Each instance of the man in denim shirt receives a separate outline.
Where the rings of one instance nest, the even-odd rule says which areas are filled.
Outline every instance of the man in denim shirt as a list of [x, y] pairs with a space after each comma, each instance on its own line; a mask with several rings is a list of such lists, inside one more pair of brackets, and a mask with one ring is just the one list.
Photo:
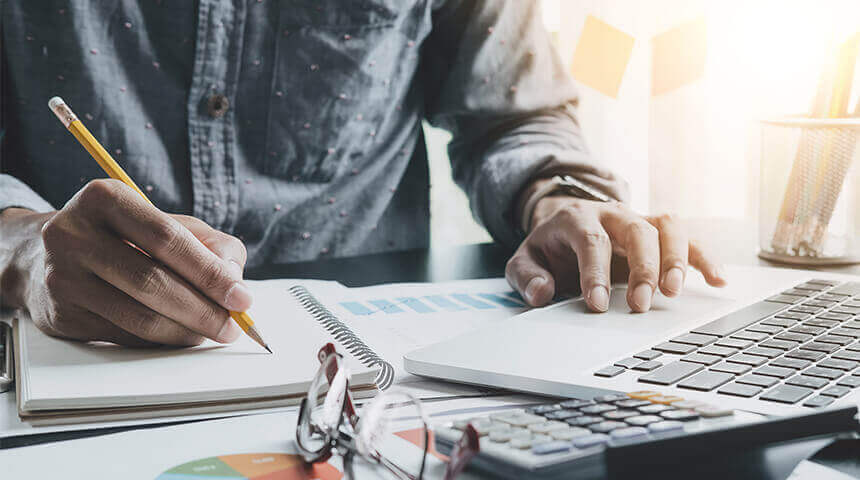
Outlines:
[[[673, 296], [681, 290], [688, 262], [703, 271], [710, 284], [723, 283], [715, 263], [689, 242], [682, 227], [671, 216], [641, 217], [624, 206], [626, 187], [586, 152], [575, 117], [576, 94], [544, 31], [535, 2], [523, 0], [316, 0], [83, 2], [10, 0], [2, 2], [2, 174], [0, 178], [0, 277], [5, 305], [27, 308], [37, 325], [50, 334], [82, 340], [105, 340], [125, 344], [196, 344], [206, 337], [227, 343], [239, 334], [225, 310], [245, 310], [252, 300], [241, 279], [244, 266], [428, 246], [429, 240], [429, 185], [422, 119], [453, 132], [449, 153], [455, 178], [469, 196], [474, 213], [498, 242], [520, 247], [507, 266], [508, 279], [532, 305], [545, 305], [555, 293], [581, 288], [592, 310], [607, 310], [609, 293], [609, 260], [613, 250], [628, 257], [631, 271], [628, 301], [635, 311], [647, 311], [656, 287]], [[109, 180], [46, 109], [52, 95], [62, 96], [159, 208], [151, 207], [125, 185]], [[614, 202], [599, 202], [562, 193], [558, 174], [567, 174]]]

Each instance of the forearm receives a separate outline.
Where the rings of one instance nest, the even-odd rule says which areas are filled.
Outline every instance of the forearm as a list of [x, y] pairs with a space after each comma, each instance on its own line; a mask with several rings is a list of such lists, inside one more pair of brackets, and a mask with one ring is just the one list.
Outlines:
[[26, 306], [27, 293], [31, 282], [31, 273], [42, 259], [43, 251], [41, 244], [41, 228], [53, 213], [38, 213], [27, 209], [10, 207], [0, 212], [0, 305], [5, 307], [22, 308]]

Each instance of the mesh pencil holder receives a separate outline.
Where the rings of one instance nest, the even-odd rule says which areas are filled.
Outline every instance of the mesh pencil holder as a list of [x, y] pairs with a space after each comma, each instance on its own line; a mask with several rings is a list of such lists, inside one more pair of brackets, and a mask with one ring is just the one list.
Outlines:
[[760, 172], [759, 239], [759, 256], [770, 260], [801, 265], [818, 265], [860, 263], [860, 118], [814, 119], [800, 116], [762, 121], [762, 144]]

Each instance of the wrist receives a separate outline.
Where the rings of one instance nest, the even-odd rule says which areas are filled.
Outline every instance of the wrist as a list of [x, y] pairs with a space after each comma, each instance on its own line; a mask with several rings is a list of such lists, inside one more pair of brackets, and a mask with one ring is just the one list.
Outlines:
[[0, 212], [0, 305], [15, 308], [24, 308], [28, 297], [34, 269], [43, 258], [43, 250], [41, 235], [41, 229], [45, 222], [53, 216], [55, 212], [45, 213], [38, 213], [27, 209], [10, 207]]

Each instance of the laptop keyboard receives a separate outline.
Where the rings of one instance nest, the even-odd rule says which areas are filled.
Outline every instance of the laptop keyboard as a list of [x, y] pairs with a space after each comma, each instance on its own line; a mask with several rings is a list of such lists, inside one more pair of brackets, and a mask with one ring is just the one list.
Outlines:
[[598, 377], [614, 377], [626, 372], [636, 372], [638, 382], [655, 385], [668, 386], [789, 404], [800, 404], [807, 407], [824, 407], [860, 386], [860, 310], [860, 282], [841, 283], [828, 280], [809, 280], [781, 293], [696, 328], [686, 333], [594, 372]]

